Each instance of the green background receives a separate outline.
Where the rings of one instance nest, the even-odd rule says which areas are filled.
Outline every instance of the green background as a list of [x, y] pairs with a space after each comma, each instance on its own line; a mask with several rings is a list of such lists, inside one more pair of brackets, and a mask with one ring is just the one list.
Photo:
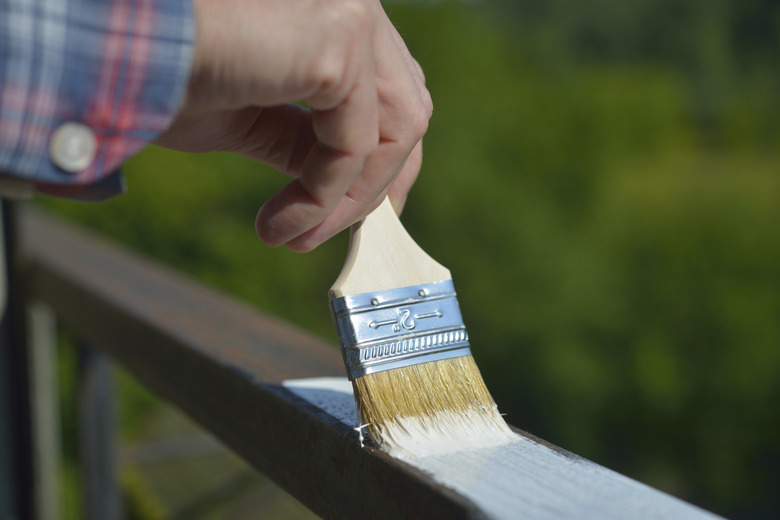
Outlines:
[[[452, 270], [477, 363], [509, 422], [581, 455], [732, 519], [780, 517], [780, 381], [777, 376], [780, 365], [780, 117], [780, 8], [771, 0], [517, 0], [510, 2], [392, 2], [385, 6], [425, 71], [435, 108], [425, 146], [424, 169], [408, 200], [403, 222], [425, 250]], [[334, 339], [325, 296], [343, 261], [347, 241], [343, 234], [306, 256], [264, 246], [254, 237], [253, 219], [261, 203], [287, 181], [282, 175], [248, 160], [221, 154], [186, 155], [149, 147], [125, 165], [129, 193], [108, 203], [85, 204], [41, 198], [41, 204], [326, 338]]]

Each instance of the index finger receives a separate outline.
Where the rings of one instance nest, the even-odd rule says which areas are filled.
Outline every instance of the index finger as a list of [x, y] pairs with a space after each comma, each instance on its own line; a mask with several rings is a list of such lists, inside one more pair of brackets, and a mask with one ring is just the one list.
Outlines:
[[317, 141], [309, 150], [301, 169], [299, 178], [292, 182], [266, 202], [259, 212], [256, 225], [258, 235], [263, 242], [272, 247], [283, 244], [313, 228], [327, 218], [355, 180], [362, 172], [368, 158], [376, 148], [379, 142], [378, 119], [378, 103], [372, 62], [367, 58], [361, 69], [361, 73], [344, 99], [334, 107], [328, 107], [327, 101], [316, 100], [308, 103], [312, 109], [312, 125]]

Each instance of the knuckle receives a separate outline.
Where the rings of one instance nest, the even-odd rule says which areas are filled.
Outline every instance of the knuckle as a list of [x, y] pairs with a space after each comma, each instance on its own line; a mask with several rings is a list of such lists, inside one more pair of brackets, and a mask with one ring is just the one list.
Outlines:
[[326, 99], [333, 100], [342, 98], [347, 94], [360, 70], [365, 66], [362, 59], [364, 49], [372, 44], [371, 32], [373, 25], [373, 14], [366, 0], [331, 0], [323, 4], [320, 18], [327, 27], [326, 35], [319, 41], [318, 47], [311, 57], [308, 67], [308, 82], [316, 86], [318, 92], [324, 94]]
[[347, 33], [355, 36], [363, 36], [367, 34], [373, 25], [373, 20], [372, 11], [364, 0], [333, 0], [330, 5], [330, 11], [332, 20], [336, 25], [338, 30], [347, 30]]
[[429, 91], [425, 88], [423, 88], [422, 97], [422, 108], [425, 119], [429, 121], [433, 114], [433, 103], [432, 98]]
[[403, 94], [398, 96], [396, 109], [397, 109], [396, 115], [403, 128], [402, 139], [406, 144], [411, 145], [420, 140], [428, 130], [430, 118], [432, 117], [433, 106], [429, 92], [424, 87], [420, 88], [416, 85], [412, 86], [407, 85], [407, 87], [401, 90]]
[[416, 140], [420, 140], [424, 136], [428, 129], [429, 123], [429, 119], [426, 117], [418, 117], [415, 122], [413, 128], [414, 133]]
[[415, 142], [422, 138], [427, 131], [429, 126], [429, 122], [432, 115], [433, 106], [427, 90], [425, 90], [424, 95], [421, 96], [410, 115], [411, 122], [410, 126]]
[[329, 92], [343, 83], [344, 69], [345, 69], [343, 57], [340, 53], [332, 52], [328, 49], [324, 49], [318, 58], [312, 61], [309, 71], [310, 82], [318, 86], [319, 90]]
[[426, 81], [426, 79], [424, 71], [422, 67], [418, 61], [416, 59], [412, 58], [412, 60], [414, 64], [415, 69], [419, 77], [422, 84], [425, 85]]

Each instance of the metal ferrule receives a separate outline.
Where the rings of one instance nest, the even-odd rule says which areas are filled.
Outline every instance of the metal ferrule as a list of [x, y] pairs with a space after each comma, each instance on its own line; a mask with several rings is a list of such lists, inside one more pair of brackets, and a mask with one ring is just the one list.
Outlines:
[[331, 300], [330, 305], [349, 378], [353, 379], [376, 372], [417, 364], [470, 355], [468, 336], [463, 324], [452, 280], [447, 280], [428, 284], [347, 296]]

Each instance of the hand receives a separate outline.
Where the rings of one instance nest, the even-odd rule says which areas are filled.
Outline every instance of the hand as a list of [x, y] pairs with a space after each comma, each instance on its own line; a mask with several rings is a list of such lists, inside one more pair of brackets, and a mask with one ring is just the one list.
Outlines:
[[[194, 0], [197, 24], [195, 56], [186, 100], [172, 125], [155, 143], [178, 150], [196, 152], [219, 150], [236, 152], [271, 165], [296, 179], [263, 204], [256, 218], [256, 232], [263, 242], [273, 247], [283, 244], [295, 251], [307, 252], [369, 213], [388, 194], [399, 211], [421, 167], [422, 141], [433, 108], [421, 68], [411, 55], [377, 0]], [[308, 109], [293, 103], [303, 101]]]

